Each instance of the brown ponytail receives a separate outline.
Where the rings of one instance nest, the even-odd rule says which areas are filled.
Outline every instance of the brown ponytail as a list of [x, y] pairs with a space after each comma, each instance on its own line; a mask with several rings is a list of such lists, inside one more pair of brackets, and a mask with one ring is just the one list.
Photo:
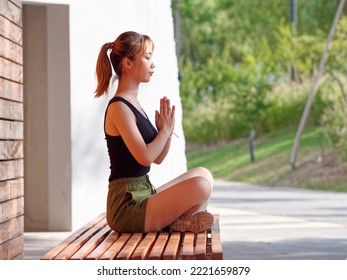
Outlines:
[[112, 77], [112, 70], [110, 61], [108, 57], [107, 53], [109, 49], [109, 43], [107, 43], [102, 46], [97, 60], [96, 69], [96, 73], [98, 84], [95, 93], [95, 97], [99, 97], [101, 96], [108, 91], [109, 86], [111, 77]]
[[[101, 49], [97, 60], [96, 69], [96, 74], [98, 83], [97, 88], [95, 92], [95, 97], [99, 97], [107, 93], [112, 75], [112, 68], [118, 77], [121, 77], [122, 71], [121, 63], [124, 58], [128, 58], [134, 61], [137, 54], [141, 53], [144, 54], [149, 44], [150, 44], [154, 50], [154, 44], [152, 40], [149, 36], [140, 34], [132, 31], [122, 33], [114, 42], [104, 44]], [[110, 59], [107, 54], [108, 50], [111, 50]]]

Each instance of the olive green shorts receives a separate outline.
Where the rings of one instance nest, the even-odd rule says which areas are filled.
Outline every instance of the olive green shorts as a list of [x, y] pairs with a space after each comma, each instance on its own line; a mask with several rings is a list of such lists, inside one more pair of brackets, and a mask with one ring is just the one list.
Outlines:
[[149, 180], [148, 174], [140, 177], [136, 177], [122, 178], [114, 180], [109, 183], [109, 187], [107, 201], [107, 209], [106, 214], [107, 222], [111, 229], [118, 232], [144, 232], [145, 223], [146, 209], [148, 198], [155, 193], [155, 189]]

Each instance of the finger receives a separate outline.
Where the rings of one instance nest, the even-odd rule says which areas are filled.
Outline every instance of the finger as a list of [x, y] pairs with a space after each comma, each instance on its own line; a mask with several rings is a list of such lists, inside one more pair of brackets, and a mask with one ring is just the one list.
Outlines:
[[168, 118], [171, 114], [171, 112], [170, 99], [166, 99], [166, 112], [168, 116]]
[[155, 112], [155, 123], [157, 130], [158, 128], [158, 124], [159, 126], [157, 114]]
[[171, 116], [173, 119], [175, 116], [175, 112], [176, 108], [174, 104], [172, 107]]
[[168, 105], [167, 99], [166, 97], [163, 101], [163, 112], [165, 117], [169, 117], [170, 115], [170, 109]]
[[162, 97], [160, 100], [160, 114], [162, 114], [164, 109], [164, 102]]
[[170, 101], [168, 98], [167, 101], [168, 114], [171, 115], [171, 108]]

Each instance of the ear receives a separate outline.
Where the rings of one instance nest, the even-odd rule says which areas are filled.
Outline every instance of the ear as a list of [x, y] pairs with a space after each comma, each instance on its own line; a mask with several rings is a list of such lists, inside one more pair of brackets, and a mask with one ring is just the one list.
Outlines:
[[129, 70], [133, 67], [134, 63], [133, 61], [128, 58], [124, 58], [122, 62], [123, 69], [127, 69]]

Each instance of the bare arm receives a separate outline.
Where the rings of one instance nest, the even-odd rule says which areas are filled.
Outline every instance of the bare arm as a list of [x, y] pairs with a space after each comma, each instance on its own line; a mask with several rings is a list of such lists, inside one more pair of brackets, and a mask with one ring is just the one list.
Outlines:
[[120, 102], [115, 102], [109, 106], [106, 122], [110, 121], [120, 135], [122, 136], [123, 140], [131, 153], [138, 162], [145, 167], [156, 161], [165, 158], [167, 151], [165, 152], [170, 136], [173, 130], [174, 122], [174, 108], [172, 109], [167, 106], [167, 103], [161, 102], [161, 107], [158, 119], [160, 125], [158, 128], [158, 134], [151, 143], [147, 144], [144, 141], [136, 125], [136, 118], [132, 111], [124, 104]]
[[155, 159], [154, 163], [159, 164], [161, 164], [167, 155], [170, 148], [171, 142], [171, 135], [168, 139], [168, 140], [163, 150], [156, 160]]

